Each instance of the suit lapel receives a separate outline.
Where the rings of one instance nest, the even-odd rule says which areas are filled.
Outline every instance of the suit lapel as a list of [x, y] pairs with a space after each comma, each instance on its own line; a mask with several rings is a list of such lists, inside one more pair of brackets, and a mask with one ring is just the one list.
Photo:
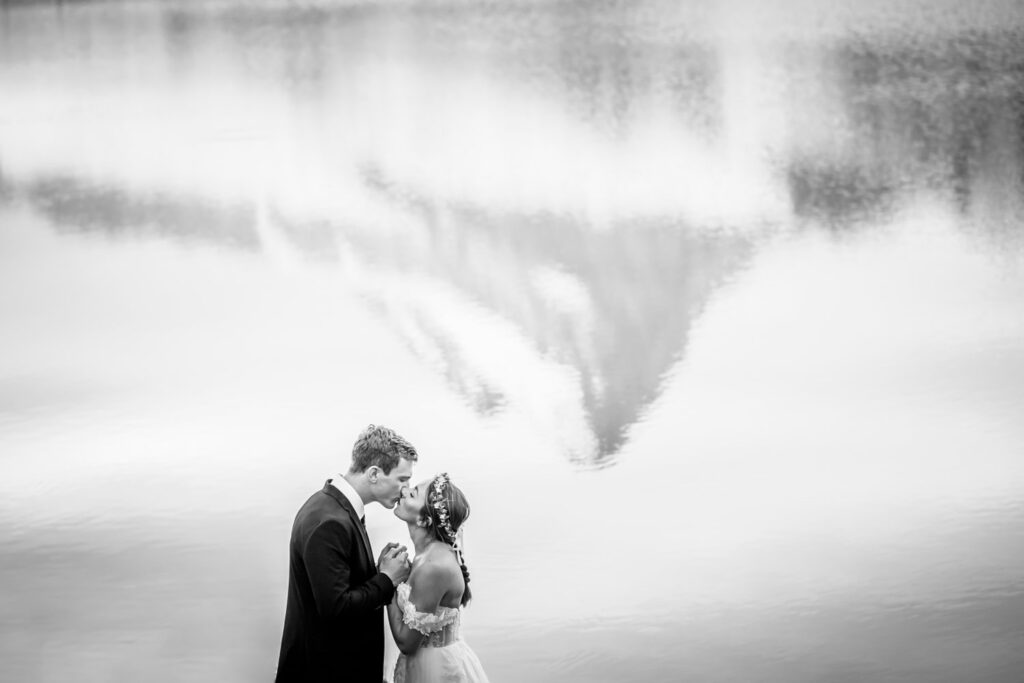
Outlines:
[[368, 566], [374, 567], [372, 548], [365, 527], [360, 519], [357, 515], [351, 503], [344, 494], [331, 483], [332, 480], [328, 480], [324, 487], [323, 491], [338, 502], [340, 506], [344, 509], [352, 521], [354, 526], [360, 535], [365, 553], [368, 561]]

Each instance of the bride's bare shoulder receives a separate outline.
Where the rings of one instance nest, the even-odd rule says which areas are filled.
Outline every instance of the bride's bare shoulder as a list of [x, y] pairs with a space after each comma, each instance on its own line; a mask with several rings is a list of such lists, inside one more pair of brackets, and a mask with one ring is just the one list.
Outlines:
[[428, 575], [439, 578], [450, 575], [461, 574], [461, 570], [453, 552], [450, 548], [439, 543], [429, 546], [424, 553], [417, 557], [412, 571], [419, 571], [424, 577]]

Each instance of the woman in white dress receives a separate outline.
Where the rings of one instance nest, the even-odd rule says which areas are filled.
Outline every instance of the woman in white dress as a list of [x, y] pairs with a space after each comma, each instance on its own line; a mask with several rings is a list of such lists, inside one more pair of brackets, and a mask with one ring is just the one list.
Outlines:
[[451, 483], [445, 472], [408, 490], [397, 505], [394, 514], [407, 523], [416, 550], [408, 582], [399, 585], [388, 611], [391, 630], [401, 652], [395, 669], [395, 683], [489, 683], [477, 656], [462, 639], [459, 632], [461, 609], [470, 600], [469, 575], [459, 546], [459, 531], [471, 510], [462, 491]]

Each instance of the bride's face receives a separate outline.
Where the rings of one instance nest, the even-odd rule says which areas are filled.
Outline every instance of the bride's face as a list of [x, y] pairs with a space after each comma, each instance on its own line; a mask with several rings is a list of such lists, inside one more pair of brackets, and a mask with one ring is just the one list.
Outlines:
[[394, 514], [406, 522], [416, 522], [419, 518], [420, 513], [426, 503], [427, 491], [433, 479], [425, 479], [414, 486], [408, 488], [403, 491], [401, 499], [395, 507]]

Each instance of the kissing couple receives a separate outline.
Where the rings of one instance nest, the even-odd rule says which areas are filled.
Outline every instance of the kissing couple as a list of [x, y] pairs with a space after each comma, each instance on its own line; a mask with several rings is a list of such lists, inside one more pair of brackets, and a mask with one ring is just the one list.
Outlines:
[[[444, 473], [410, 486], [413, 465], [419, 457], [413, 446], [389, 428], [371, 425], [356, 439], [348, 472], [329, 480], [298, 510], [291, 533], [287, 606], [276, 683], [381, 683], [384, 678], [384, 611], [386, 606], [389, 626], [401, 653], [394, 674], [395, 683], [489, 683], [479, 660], [459, 634], [461, 610], [470, 599], [469, 574], [461, 554], [459, 531], [471, 512], [465, 495]], [[416, 554], [410, 563], [407, 547], [391, 542], [384, 547], [375, 564], [365, 525], [364, 508], [371, 503], [381, 504], [407, 523]]]

